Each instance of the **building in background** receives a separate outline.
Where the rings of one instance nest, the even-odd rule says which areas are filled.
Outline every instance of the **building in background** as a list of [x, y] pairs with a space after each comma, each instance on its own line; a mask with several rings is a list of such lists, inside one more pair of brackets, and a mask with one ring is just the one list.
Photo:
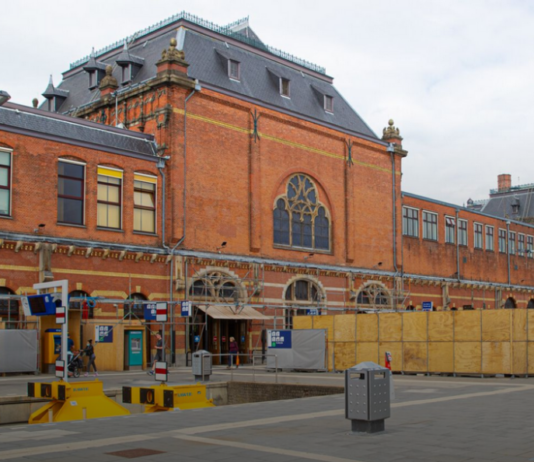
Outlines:
[[[243, 354], [265, 348], [264, 329], [290, 327], [296, 315], [418, 309], [427, 301], [437, 310], [464, 309], [524, 308], [533, 306], [534, 279], [531, 274], [534, 226], [401, 192], [402, 161], [406, 155], [399, 130], [391, 120], [379, 138], [337, 90], [323, 68], [265, 45], [248, 25], [248, 18], [222, 27], [183, 12], [73, 63], [57, 87], [49, 81], [40, 110], [7, 104], [0, 108], [0, 192], [8, 204], [0, 214], [0, 274], [0, 291], [12, 294], [30, 293], [33, 282], [68, 278], [82, 304], [84, 294], [97, 299], [92, 319], [79, 319], [84, 336], [103, 321], [122, 326], [122, 337], [114, 339], [117, 358], [128, 350], [128, 330], [145, 329], [149, 333], [161, 328], [145, 318], [147, 301], [164, 300], [173, 302], [168, 346], [174, 362], [183, 363], [187, 352], [201, 347], [218, 354], [227, 354], [230, 336], [236, 337]], [[182, 317], [177, 302], [192, 301], [193, 317]], [[38, 129], [19, 124], [19, 120], [39, 120]], [[124, 368], [127, 362], [117, 359], [109, 368]], [[150, 342], [145, 341], [145, 362], [150, 358]], [[83, 136], [98, 133], [98, 142]]]

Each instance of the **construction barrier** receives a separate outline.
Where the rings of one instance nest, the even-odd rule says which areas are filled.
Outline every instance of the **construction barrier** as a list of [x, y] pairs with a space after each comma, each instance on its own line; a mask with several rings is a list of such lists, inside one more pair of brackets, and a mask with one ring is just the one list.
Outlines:
[[502, 374], [509, 375], [534, 375], [534, 310], [515, 310], [377, 313], [317, 316], [298, 316], [293, 319], [294, 329], [326, 329], [328, 333], [327, 354], [329, 370], [344, 370], [364, 361], [372, 361], [385, 367], [385, 352], [391, 352], [391, 369], [395, 372], [440, 373], [488, 375]]
[[130, 415], [129, 411], [103, 394], [103, 383], [97, 380], [69, 383], [61, 380], [53, 383], [28, 383], [28, 397], [51, 399], [51, 402], [30, 415], [28, 423], [32, 424], [70, 421], [117, 416]]

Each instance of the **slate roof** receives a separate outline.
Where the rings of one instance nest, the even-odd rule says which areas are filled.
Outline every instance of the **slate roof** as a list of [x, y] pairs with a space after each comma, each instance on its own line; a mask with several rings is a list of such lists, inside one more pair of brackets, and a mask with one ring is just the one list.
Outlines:
[[11, 103], [7, 103], [0, 107], [0, 130], [6, 131], [68, 143], [120, 154], [138, 157], [150, 157], [156, 159], [156, 145], [152, 135], [118, 129], [113, 127], [66, 116], [56, 114]]
[[[332, 79], [311, 67], [296, 65], [297, 59], [280, 60], [280, 55], [269, 54], [270, 50], [248, 26], [232, 32], [227, 30], [224, 35], [214, 33], [215, 27], [204, 32], [200, 26], [187, 28], [184, 43], [185, 60], [190, 64], [188, 71], [189, 77], [199, 80], [201, 86], [225, 93], [311, 121], [345, 131], [382, 143], [376, 135], [346, 101], [331, 83]], [[171, 38], [176, 36], [177, 23], [172, 25], [144, 36], [138, 36], [128, 44], [128, 52], [144, 60], [144, 64], [126, 89], [154, 77], [156, 73], [156, 62], [160, 59], [162, 50], [168, 47]], [[89, 77], [83, 69], [87, 62], [78, 62], [72, 69], [64, 73], [63, 80], [58, 88], [69, 91], [68, 97], [59, 109], [63, 114], [99, 99], [101, 94], [98, 89], [88, 90]], [[97, 54], [96, 61], [113, 65], [113, 76], [121, 83], [121, 70], [116, 61], [122, 52], [123, 44], [118, 43], [114, 50], [106, 49], [105, 53]], [[225, 59], [229, 58], [240, 61], [240, 82], [229, 79]], [[275, 75], [290, 79], [290, 98], [281, 97]], [[324, 111], [323, 95], [334, 96], [334, 114]], [[238, 36], [245, 36], [246, 45], [227, 39]], [[188, 27], [188, 22], [181, 18], [179, 23]]]
[[521, 221], [526, 218], [530, 218], [534, 217], [534, 188], [521, 191], [516, 191], [506, 194], [491, 196], [486, 205], [482, 208], [482, 212], [488, 214], [513, 220]]

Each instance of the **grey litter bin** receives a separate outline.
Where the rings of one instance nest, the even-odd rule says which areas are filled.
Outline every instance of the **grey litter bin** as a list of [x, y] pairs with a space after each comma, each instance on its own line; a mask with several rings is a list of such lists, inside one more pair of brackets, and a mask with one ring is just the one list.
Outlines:
[[193, 353], [192, 358], [192, 370], [195, 380], [209, 381], [209, 378], [212, 373], [212, 355], [209, 351], [203, 350], [199, 350]]
[[390, 370], [372, 362], [363, 362], [345, 371], [345, 390], [346, 418], [351, 420], [352, 427], [352, 431], [372, 433], [384, 431], [385, 427], [384, 420], [390, 417], [391, 392], [390, 383]]

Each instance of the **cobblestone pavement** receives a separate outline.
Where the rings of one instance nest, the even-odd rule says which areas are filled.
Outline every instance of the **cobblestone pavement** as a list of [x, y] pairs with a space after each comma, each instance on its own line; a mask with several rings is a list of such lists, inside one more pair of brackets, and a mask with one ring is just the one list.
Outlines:
[[[264, 461], [389, 462], [406, 461], [415, 462], [484, 461], [523, 462], [534, 460], [534, 418], [532, 410], [534, 399], [534, 379], [451, 378], [408, 376], [394, 376], [396, 398], [392, 406], [392, 417], [386, 420], [386, 431], [375, 434], [358, 434], [350, 432], [350, 422], [344, 418], [344, 396], [340, 395], [229, 406], [154, 414], [139, 414], [123, 417], [89, 420], [78, 422], [0, 427], [0, 460], [118, 461], [134, 457], [143, 462], [156, 461]], [[284, 381], [310, 381], [311, 375], [283, 373]], [[325, 374], [312, 381], [343, 382], [339, 374]]]

